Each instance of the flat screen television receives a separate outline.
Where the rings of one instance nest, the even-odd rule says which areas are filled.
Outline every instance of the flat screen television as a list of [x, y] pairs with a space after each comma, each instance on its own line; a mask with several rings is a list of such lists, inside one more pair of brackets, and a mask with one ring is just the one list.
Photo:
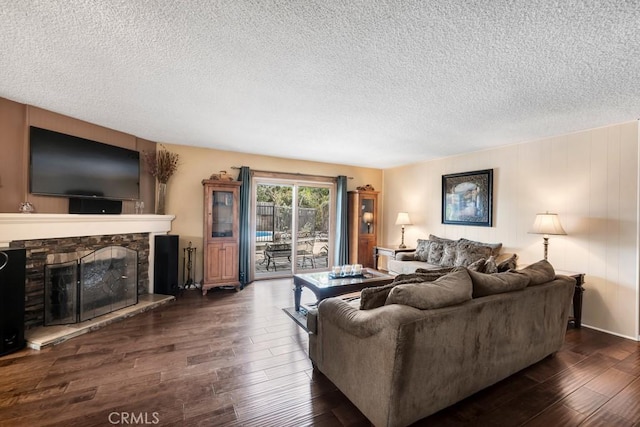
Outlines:
[[35, 127], [30, 127], [30, 156], [29, 185], [31, 194], [77, 198], [92, 198], [116, 200], [133, 200], [139, 198], [140, 155], [138, 151], [123, 148]]

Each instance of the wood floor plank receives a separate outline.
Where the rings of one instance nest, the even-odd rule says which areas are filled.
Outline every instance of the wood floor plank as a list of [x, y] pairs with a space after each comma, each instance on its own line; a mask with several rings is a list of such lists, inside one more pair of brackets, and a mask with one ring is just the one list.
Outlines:
[[558, 389], [562, 389], [567, 394], [572, 392], [584, 385], [611, 367], [615, 365], [616, 361], [606, 356], [597, 353], [560, 372], [545, 382], [552, 385]]
[[532, 419], [522, 425], [526, 427], [547, 427], [550, 425], [556, 425], [566, 427], [578, 426], [587, 416], [566, 406], [561, 403], [556, 403], [543, 411]]
[[640, 342], [639, 345], [639, 349], [628, 356], [616, 365], [616, 369], [625, 372], [630, 375], [636, 376], [640, 376]]
[[216, 394], [229, 392], [237, 389], [241, 389], [244, 391], [253, 384], [258, 384], [263, 383], [269, 379], [264, 371], [256, 371], [244, 375], [223, 379], [217, 379], [213, 384], [213, 389]]
[[585, 387], [600, 394], [610, 397], [615, 396], [629, 384], [634, 381], [636, 377], [628, 374], [613, 367], [610, 368], [587, 383]]
[[512, 399], [500, 406], [497, 410], [484, 414], [476, 419], [481, 425], [512, 426], [519, 426], [523, 425], [531, 419], [555, 403], [559, 401], [560, 397], [556, 389], [549, 387], [544, 384], [540, 384], [527, 391], [522, 397]]
[[640, 378], [636, 378], [633, 382], [623, 389], [602, 406], [602, 409], [634, 423], [640, 423]]
[[[215, 290], [203, 296], [197, 291], [186, 291], [173, 302], [38, 352], [28, 349], [0, 358], [0, 426], [111, 426], [108, 418], [111, 413], [158, 414], [160, 426], [369, 426], [368, 420], [327, 378], [313, 369], [308, 357], [308, 335], [281, 310], [294, 304], [291, 278], [256, 282], [240, 292]], [[640, 345], [636, 342], [583, 328], [568, 330], [563, 348], [557, 354], [415, 424], [430, 426], [526, 426], [542, 425], [620, 426], [640, 424]], [[303, 292], [303, 303], [313, 302], [314, 295]]]
[[616, 414], [610, 412], [606, 410], [600, 410], [586, 420], [580, 425], [583, 427], [637, 427], [638, 424], [630, 421]]
[[586, 356], [567, 350], [545, 359], [545, 363], [538, 363], [526, 368], [523, 372], [526, 376], [538, 382], [542, 382], [567, 369], [568, 367], [573, 366], [586, 358]]
[[563, 400], [563, 404], [571, 408], [580, 413], [588, 415], [593, 413], [609, 400], [609, 397], [595, 392], [585, 387], [581, 387], [574, 392], [570, 394]]

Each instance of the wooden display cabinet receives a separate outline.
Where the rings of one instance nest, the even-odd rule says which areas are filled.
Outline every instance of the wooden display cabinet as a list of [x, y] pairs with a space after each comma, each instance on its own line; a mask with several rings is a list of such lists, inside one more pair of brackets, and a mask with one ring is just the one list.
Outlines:
[[361, 264], [365, 267], [374, 268], [374, 251], [377, 244], [378, 200], [378, 191], [367, 191], [357, 190], [348, 192], [348, 221], [349, 243], [349, 264]]
[[204, 192], [204, 277], [202, 285], [202, 292], [204, 296], [210, 288], [226, 286], [234, 286], [238, 291], [240, 287], [239, 276], [239, 189], [242, 182], [236, 181], [203, 180]]

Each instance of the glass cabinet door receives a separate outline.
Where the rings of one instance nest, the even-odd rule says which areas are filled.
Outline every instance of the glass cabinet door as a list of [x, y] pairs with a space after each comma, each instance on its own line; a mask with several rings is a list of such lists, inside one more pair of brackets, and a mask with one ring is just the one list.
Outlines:
[[375, 210], [375, 200], [372, 198], [362, 198], [361, 203], [360, 228], [360, 234], [372, 234], [374, 230]]
[[232, 191], [212, 190], [212, 213], [211, 236], [212, 238], [233, 237], [234, 215], [234, 199]]

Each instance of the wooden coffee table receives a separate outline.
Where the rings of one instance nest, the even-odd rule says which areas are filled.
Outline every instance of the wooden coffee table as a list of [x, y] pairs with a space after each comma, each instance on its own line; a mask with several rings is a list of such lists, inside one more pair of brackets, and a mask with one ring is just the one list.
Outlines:
[[380, 286], [393, 282], [394, 277], [379, 271], [365, 267], [363, 270], [363, 277], [346, 277], [331, 279], [328, 272], [319, 272], [294, 275], [294, 292], [295, 310], [299, 313], [301, 296], [303, 287], [310, 289], [315, 295], [318, 302], [326, 298], [332, 297], [362, 290], [367, 287]]

